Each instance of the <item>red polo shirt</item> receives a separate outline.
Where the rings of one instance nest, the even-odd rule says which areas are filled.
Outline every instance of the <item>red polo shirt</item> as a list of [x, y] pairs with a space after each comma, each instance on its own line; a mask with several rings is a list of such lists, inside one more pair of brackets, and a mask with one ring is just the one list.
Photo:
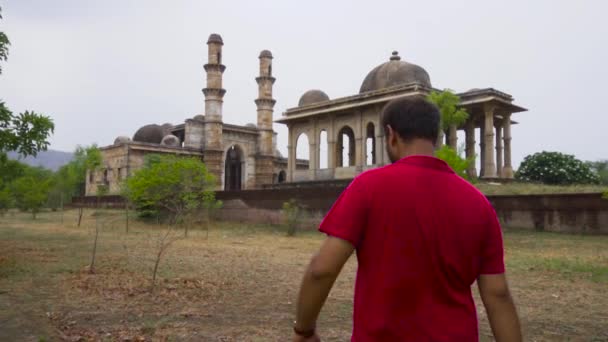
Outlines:
[[471, 292], [471, 286], [480, 274], [504, 274], [502, 233], [495, 212], [483, 194], [452, 171], [446, 163], [436, 158], [424, 156], [410, 156], [390, 165], [363, 173], [354, 180], [338, 199], [321, 224], [320, 231], [350, 242], [356, 249], [358, 264], [355, 290], [352, 341], [478, 341], [478, 332], [476, 310]]

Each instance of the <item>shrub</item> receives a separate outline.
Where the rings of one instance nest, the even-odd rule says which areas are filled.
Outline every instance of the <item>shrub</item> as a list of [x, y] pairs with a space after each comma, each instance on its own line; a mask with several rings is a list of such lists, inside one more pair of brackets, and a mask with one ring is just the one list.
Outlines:
[[598, 175], [591, 171], [590, 166], [572, 156], [558, 152], [548, 152], [545, 151], [526, 156], [515, 174], [516, 179], [529, 182], [540, 182], [546, 184], [558, 185], [579, 184], [599, 184], [599, 179]]
[[447, 145], [443, 145], [441, 148], [436, 151], [436, 157], [444, 161], [460, 176], [466, 179], [470, 180], [470, 178], [466, 172], [470, 165], [475, 162], [475, 159], [473, 158], [466, 159], [460, 156], [459, 153], [452, 148]]
[[284, 220], [287, 230], [287, 236], [294, 236], [297, 230], [298, 225], [301, 215], [301, 209], [299, 205], [295, 199], [292, 199], [287, 202], [283, 203], [282, 213], [283, 213]]

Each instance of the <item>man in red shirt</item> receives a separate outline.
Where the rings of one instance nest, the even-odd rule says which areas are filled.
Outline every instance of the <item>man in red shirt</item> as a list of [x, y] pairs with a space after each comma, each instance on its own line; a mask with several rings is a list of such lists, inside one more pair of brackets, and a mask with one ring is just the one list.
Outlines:
[[386, 149], [393, 164], [365, 172], [357, 177], [341, 195], [321, 224], [320, 231], [327, 234], [327, 238], [311, 262], [304, 276], [297, 302], [294, 341], [319, 341], [315, 328], [318, 315], [334, 282], [348, 258], [356, 250], [358, 265], [355, 290], [352, 341], [478, 341], [476, 309], [470, 288], [476, 280], [496, 341], [521, 341], [521, 328], [506, 280], [503, 253], [502, 232], [494, 210], [483, 194], [456, 174], [445, 162], [433, 157], [441, 115], [436, 107], [423, 99], [397, 99], [387, 104], [383, 111], [382, 120], [386, 138]]

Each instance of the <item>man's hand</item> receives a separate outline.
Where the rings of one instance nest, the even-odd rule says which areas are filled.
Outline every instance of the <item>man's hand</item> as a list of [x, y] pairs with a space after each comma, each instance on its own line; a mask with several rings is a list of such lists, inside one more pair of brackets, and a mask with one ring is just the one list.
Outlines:
[[[325, 241], [318, 252], [313, 258], [303, 278], [297, 302], [296, 315], [297, 328], [301, 331], [306, 331], [315, 327], [316, 321], [320, 311], [331, 289], [343, 266], [354, 250], [354, 246], [344, 240], [329, 236]], [[303, 337], [299, 336], [294, 337], [294, 341], [321, 341], [316, 334], [307, 339]]]
[[316, 333], [312, 336], [307, 338], [307, 337], [300, 336], [296, 334], [295, 333], [292, 341], [295, 342], [319, 342], [321, 341], [319, 336]]
[[521, 342], [523, 339], [519, 320], [515, 306], [511, 296], [505, 274], [496, 274], [494, 275], [480, 275], [477, 281], [481, 297], [485, 307], [494, 336], [497, 342]]

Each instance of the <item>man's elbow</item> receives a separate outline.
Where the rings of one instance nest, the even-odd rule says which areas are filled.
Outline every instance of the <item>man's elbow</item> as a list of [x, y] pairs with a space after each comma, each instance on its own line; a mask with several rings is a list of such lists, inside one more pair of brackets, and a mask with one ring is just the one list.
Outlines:
[[320, 280], [336, 278], [339, 274], [339, 270], [334, 269], [330, 264], [320, 259], [318, 255], [313, 257], [309, 266], [308, 273], [313, 280]]

